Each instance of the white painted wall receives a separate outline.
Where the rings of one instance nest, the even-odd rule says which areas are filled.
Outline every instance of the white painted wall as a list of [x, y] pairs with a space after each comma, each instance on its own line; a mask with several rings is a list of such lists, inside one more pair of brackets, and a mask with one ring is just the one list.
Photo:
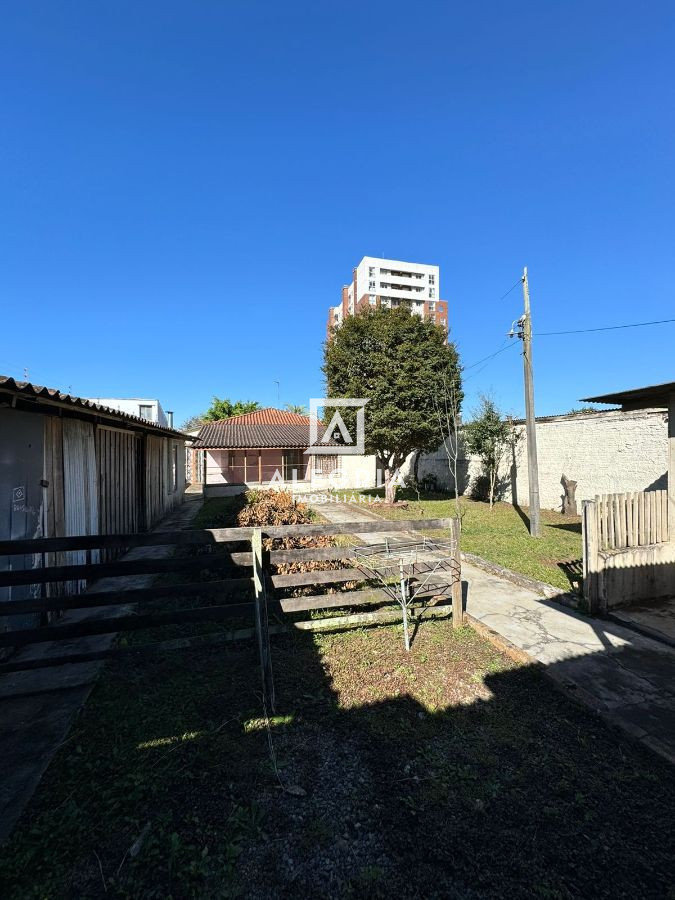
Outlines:
[[[576, 494], [579, 510], [583, 499], [592, 499], [597, 494], [665, 488], [667, 484], [667, 414], [665, 410], [643, 410], [625, 413], [617, 410], [570, 416], [559, 416], [538, 420], [536, 425], [541, 504], [543, 508], [561, 509], [563, 490], [560, 482], [562, 474], [578, 482]], [[514, 458], [507, 459], [499, 474], [508, 482], [503, 499], [524, 506], [528, 506], [528, 473], [524, 423], [516, 423], [516, 431], [521, 435]], [[436, 475], [440, 487], [453, 490], [453, 482], [446, 455], [441, 444], [438, 450], [421, 457], [418, 472], [420, 480], [427, 472]], [[460, 490], [466, 493], [472, 481], [481, 472], [478, 458], [460, 454], [459, 467]], [[412, 472], [412, 454], [403, 466], [402, 475]]]
[[168, 427], [168, 420], [160, 402], [156, 399], [142, 398], [86, 398], [93, 402], [112, 409], [118, 410], [131, 415], [140, 416], [140, 406], [151, 406], [152, 408], [150, 421], [158, 424], [164, 427]]

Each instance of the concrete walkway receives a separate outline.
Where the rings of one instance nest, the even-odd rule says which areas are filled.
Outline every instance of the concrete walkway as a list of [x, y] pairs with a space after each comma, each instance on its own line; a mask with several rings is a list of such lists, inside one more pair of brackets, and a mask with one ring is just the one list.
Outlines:
[[[0, 787], [0, 844], [6, 840], [19, 816], [30, 799], [54, 754], [67, 738], [77, 714], [87, 699], [104, 664], [99, 661], [58, 666], [42, 669], [0, 675], [0, 755], [3, 771]], [[12, 657], [12, 662], [72, 653], [92, 652], [107, 649], [115, 639], [115, 635], [101, 635], [56, 642], [48, 642], [27, 646]], [[201, 497], [186, 497], [186, 502], [161, 521], [154, 530], [175, 530], [185, 527], [194, 517], [202, 505]], [[101, 579], [89, 588], [89, 593], [149, 587], [156, 575], [130, 575], [122, 577]], [[59, 625], [123, 614], [133, 610], [128, 604], [110, 607], [67, 611], [59, 620]], [[169, 546], [133, 548], [121, 558], [125, 560], [167, 558], [174, 549]]]
[[[582, 615], [463, 561], [462, 574], [466, 610], [475, 620], [544, 667], [544, 672], [569, 695], [586, 704], [608, 721], [624, 730], [675, 764], [675, 649], [614, 623]], [[359, 522], [382, 518], [373, 511], [332, 503], [314, 505], [316, 512], [331, 522]], [[386, 519], [381, 533], [363, 533], [359, 538], [365, 543], [380, 542], [386, 533]], [[390, 538], [400, 540], [405, 534], [389, 531]]]

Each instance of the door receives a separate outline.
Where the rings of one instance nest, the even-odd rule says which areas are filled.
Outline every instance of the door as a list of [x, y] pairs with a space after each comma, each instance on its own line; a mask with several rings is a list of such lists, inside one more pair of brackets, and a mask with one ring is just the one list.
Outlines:
[[[0, 540], [30, 539], [43, 537], [44, 487], [41, 483], [43, 476], [44, 444], [44, 416], [0, 407]], [[0, 571], [9, 571], [42, 567], [43, 562], [41, 553], [32, 555], [0, 556]], [[34, 627], [40, 624], [40, 613], [29, 613], [8, 617], [0, 617], [0, 630], [12, 630]], [[41, 596], [41, 585], [22, 585], [13, 587], [0, 587], [0, 603], [12, 599], [28, 599]]]

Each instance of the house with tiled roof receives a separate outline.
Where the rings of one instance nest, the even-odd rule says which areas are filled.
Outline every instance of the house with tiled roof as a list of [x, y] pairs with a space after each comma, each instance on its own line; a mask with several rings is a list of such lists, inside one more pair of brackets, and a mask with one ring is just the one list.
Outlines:
[[317, 423], [317, 441], [324, 447], [336, 446], [336, 453], [311, 453], [311, 420], [309, 416], [273, 408], [266, 408], [202, 425], [193, 448], [194, 453], [203, 455], [201, 470], [205, 473], [205, 496], [220, 496], [238, 492], [252, 486], [275, 487], [289, 487], [296, 491], [322, 490], [332, 486], [348, 489], [374, 486], [376, 481], [375, 456], [345, 455], [338, 451], [344, 446], [332, 436], [326, 438], [324, 425]]

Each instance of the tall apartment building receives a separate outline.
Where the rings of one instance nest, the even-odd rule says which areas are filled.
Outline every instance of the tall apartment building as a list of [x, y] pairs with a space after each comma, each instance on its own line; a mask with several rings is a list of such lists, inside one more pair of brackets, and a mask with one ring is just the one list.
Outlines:
[[364, 257], [354, 270], [352, 282], [342, 288], [341, 303], [329, 309], [327, 329], [329, 337], [333, 328], [341, 323], [346, 316], [355, 314], [367, 306], [393, 308], [406, 303], [413, 313], [432, 320], [448, 330], [447, 302], [440, 299], [439, 266], [412, 263], [375, 257]]

